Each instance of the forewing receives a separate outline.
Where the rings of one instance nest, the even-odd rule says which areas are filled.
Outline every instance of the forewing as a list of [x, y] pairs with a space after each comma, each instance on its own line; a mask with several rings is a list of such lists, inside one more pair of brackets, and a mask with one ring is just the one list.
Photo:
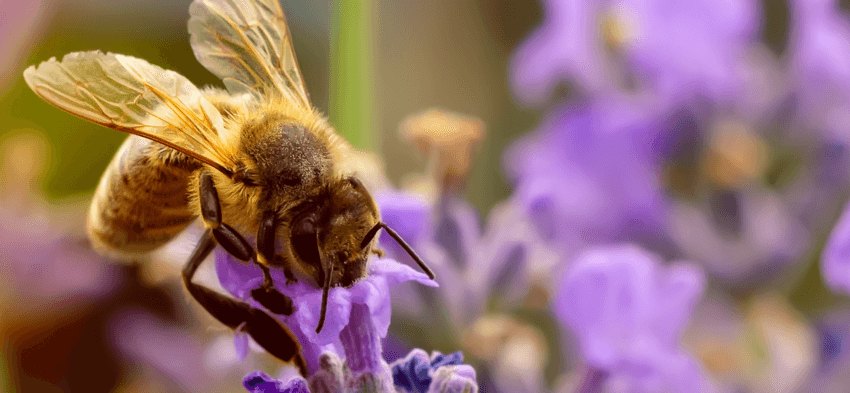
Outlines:
[[260, 99], [272, 96], [281, 96], [289, 101], [309, 107], [309, 97], [296, 58], [285, 16], [277, 0], [195, 0], [190, 7], [190, 19], [188, 24], [191, 45], [198, 61], [222, 80], [229, 91], [234, 94], [249, 93]]
[[200, 160], [226, 173], [230, 173], [234, 165], [231, 156], [224, 149], [224, 142], [227, 138], [221, 115], [191, 82], [178, 73], [155, 66], [143, 60], [123, 55], [93, 51], [67, 54], [60, 62], [53, 58], [37, 66], [31, 66], [24, 71], [24, 79], [35, 93], [52, 104], [74, 115], [107, 127], [152, 139]]

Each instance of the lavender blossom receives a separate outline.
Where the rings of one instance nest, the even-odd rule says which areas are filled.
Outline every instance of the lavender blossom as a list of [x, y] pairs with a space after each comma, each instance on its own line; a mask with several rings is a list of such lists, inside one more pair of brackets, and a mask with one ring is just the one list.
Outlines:
[[813, 130], [821, 133], [831, 140], [840, 142], [845, 145], [850, 142], [846, 132], [850, 122], [850, 70], [845, 66], [850, 55], [850, 19], [840, 11], [837, 0], [794, 0], [789, 2], [793, 21], [788, 47], [790, 71], [796, 91], [800, 121], [806, 131]]
[[[0, 293], [0, 301], [9, 300], [10, 310], [23, 306], [27, 313], [45, 313], [56, 312], [62, 314], [72, 311], [71, 305], [80, 306], [100, 300], [115, 292], [120, 284], [117, 268], [109, 265], [105, 259], [93, 253], [84, 239], [62, 235], [56, 231], [57, 222], [53, 221], [45, 214], [23, 216], [0, 206], [0, 238], [4, 239], [0, 247], [4, 262], [0, 272], [0, 280], [3, 284], [3, 289]], [[23, 304], [16, 300], [21, 298], [29, 299]]]
[[[243, 383], [248, 391], [254, 393], [334, 393], [338, 392], [365, 393], [369, 392], [384, 393], [408, 392], [413, 393], [476, 393], [478, 389], [475, 370], [470, 366], [462, 364], [463, 358], [460, 352], [446, 356], [436, 352], [429, 357], [422, 349], [415, 349], [405, 357], [396, 361], [391, 365], [384, 364], [383, 371], [358, 374], [352, 371], [347, 362], [343, 364], [335, 354], [328, 352], [322, 355], [320, 368], [317, 373], [305, 379], [299, 375], [286, 375], [279, 378], [273, 378], [260, 371], [252, 372], [245, 376]], [[387, 372], [392, 369], [391, 380], [386, 380]]]
[[846, 294], [850, 294], [850, 207], [847, 207], [835, 227], [827, 242], [821, 255], [821, 271], [824, 281], [832, 290]]
[[815, 225], [821, 225], [834, 219], [835, 196], [841, 194], [850, 180], [850, 174], [846, 169], [850, 160], [850, 140], [846, 131], [850, 125], [850, 73], [845, 66], [846, 59], [850, 58], [850, 19], [846, 13], [842, 12], [837, 1], [830, 0], [812, 1], [795, 1], [789, 2], [792, 19], [787, 52], [789, 78], [792, 84], [790, 88], [794, 99], [790, 108], [793, 115], [788, 137], [793, 138], [793, 149], [810, 158], [807, 163], [810, 169], [793, 184], [791, 199], [803, 218]]
[[664, 238], [663, 227], [666, 217], [667, 198], [663, 194], [660, 181], [660, 158], [654, 147], [660, 125], [653, 112], [629, 102], [595, 100], [585, 103], [558, 108], [545, 119], [538, 130], [514, 143], [505, 154], [506, 171], [516, 185], [515, 197], [547, 241], [569, 257], [569, 250], [577, 250], [588, 244], [610, 241], [644, 240], [648, 243], [656, 243]]
[[847, 385], [850, 381], [850, 312], [845, 308], [832, 310], [819, 317], [814, 324], [818, 334], [819, 356], [816, 362], [816, 369], [811, 375], [806, 384], [807, 391], [838, 392], [845, 390]]
[[[505, 313], [527, 306], [545, 308], [547, 277], [552, 268], [560, 262], [558, 255], [546, 246], [529, 219], [515, 201], [509, 201], [495, 207], [482, 229], [476, 210], [457, 196], [445, 193], [440, 200], [429, 203], [407, 193], [382, 192], [376, 196], [384, 219], [392, 227], [407, 228], [410, 243], [435, 271], [441, 283], [440, 291], [419, 290], [409, 285], [401, 285], [395, 290], [394, 307], [408, 323], [432, 326], [440, 335], [425, 334], [415, 338], [416, 343], [443, 343], [448, 346], [462, 343], [465, 353], [485, 363], [492, 390], [509, 392], [537, 392], [544, 386], [542, 376], [551, 347], [535, 325], [518, 322]], [[382, 243], [389, 255], [402, 259], [407, 256], [395, 245]]]
[[671, 236], [682, 251], [690, 258], [700, 261], [709, 273], [727, 283], [739, 286], [750, 284], [755, 280], [763, 281], [773, 278], [783, 272], [783, 268], [797, 261], [809, 245], [809, 231], [779, 194], [766, 189], [754, 187], [740, 190], [720, 192], [705, 202], [690, 203], [682, 201], [676, 202], [671, 208], [669, 227]]
[[593, 94], [606, 93], [630, 85], [637, 85], [638, 89], [675, 98], [688, 98], [698, 95], [723, 100], [726, 95], [734, 93], [741, 77], [737, 72], [738, 59], [748, 44], [755, 40], [758, 29], [759, 13], [757, 1], [739, 0], [721, 3], [709, 0], [674, 2], [655, 0], [569, 1], [549, 0], [544, 3], [545, 15], [543, 23], [516, 52], [512, 73], [517, 92], [523, 101], [536, 103], [545, 100], [557, 84], [563, 80], [573, 82], [583, 91]]
[[595, 376], [604, 373], [604, 386], [619, 391], [710, 391], [711, 384], [699, 365], [679, 344], [680, 337], [688, 321], [693, 308], [702, 295], [705, 284], [701, 270], [692, 264], [681, 261], [665, 268], [658, 257], [635, 246], [628, 245], [594, 249], [585, 253], [576, 260], [565, 274], [553, 306], [555, 313], [574, 335], [578, 343], [583, 359]]
[[[303, 281], [287, 285], [282, 270], [272, 268], [272, 275], [276, 288], [293, 300], [295, 311], [291, 316], [277, 316], [292, 332], [302, 345], [302, 350], [310, 372], [318, 369], [320, 355], [327, 350], [345, 356], [350, 352], [349, 347], [362, 344], [358, 340], [370, 340], [380, 342], [380, 338], [386, 336], [391, 317], [390, 287], [402, 282], [413, 281], [430, 286], [438, 285], [423, 273], [389, 259], [374, 259], [369, 261], [367, 277], [357, 282], [350, 288], [335, 287], [330, 290], [328, 298], [327, 320], [321, 333], [316, 334], [322, 295], [322, 291]], [[256, 265], [245, 265], [222, 250], [216, 249], [216, 270], [222, 286], [237, 298], [249, 301], [254, 307], [263, 308], [260, 304], [250, 298], [250, 291], [260, 286], [263, 280], [261, 270]], [[374, 359], [357, 359], [358, 368], [371, 371], [380, 364]], [[374, 326], [361, 332], [352, 322], [362, 326]]]

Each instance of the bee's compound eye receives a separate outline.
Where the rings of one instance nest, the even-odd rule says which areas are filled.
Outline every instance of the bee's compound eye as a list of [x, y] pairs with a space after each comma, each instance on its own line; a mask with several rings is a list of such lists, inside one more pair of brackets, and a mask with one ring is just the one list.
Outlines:
[[343, 251], [337, 251], [335, 255], [338, 261], [342, 262], [346, 262], [349, 260], [350, 256], [349, 252], [345, 250], [341, 250]]
[[316, 234], [316, 220], [311, 214], [299, 220], [297, 224], [296, 231], [300, 234]]

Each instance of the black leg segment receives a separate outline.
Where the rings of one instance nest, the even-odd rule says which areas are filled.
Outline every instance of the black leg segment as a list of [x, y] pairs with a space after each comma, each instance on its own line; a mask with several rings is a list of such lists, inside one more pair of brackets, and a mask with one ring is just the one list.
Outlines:
[[199, 198], [201, 207], [202, 217], [207, 227], [214, 228], [212, 229], [218, 228], [221, 223], [222, 217], [218, 195], [214, 185], [212, 175], [206, 172], [200, 175], [199, 180]]
[[276, 213], [271, 210], [265, 211], [258, 230], [257, 239], [258, 260], [257, 265], [262, 269], [264, 277], [264, 282], [262, 286], [251, 291], [252, 297], [267, 309], [277, 314], [287, 315], [291, 315], [294, 311], [291, 298], [281, 293], [275, 289], [268, 265], [275, 257], [275, 237], [277, 229], [277, 222]]
[[[202, 215], [207, 228], [184, 268], [182, 274], [185, 287], [194, 299], [208, 312], [221, 323], [233, 329], [243, 326], [243, 330], [272, 355], [284, 361], [292, 361], [298, 367], [301, 374], [306, 377], [308, 373], [299, 343], [289, 330], [276, 319], [264, 311], [252, 307], [248, 304], [192, 282], [193, 277], [200, 265], [212, 251], [218, 242], [228, 252], [242, 261], [256, 260], [256, 253], [244, 237], [228, 225], [221, 222], [221, 209], [218, 196], [210, 174], [205, 173], [200, 176], [199, 192]], [[284, 311], [292, 314], [292, 300], [271, 288], [275, 292], [270, 295], [265, 291], [260, 295], [264, 300], [256, 299], [273, 312]], [[271, 284], [271, 277], [267, 267], [262, 265], [267, 282]], [[274, 304], [275, 308], [267, 307]]]
[[183, 270], [183, 281], [188, 291], [197, 302], [208, 312], [219, 321], [234, 330], [244, 323], [243, 330], [272, 355], [284, 361], [293, 361], [301, 373], [305, 378], [308, 374], [305, 361], [300, 351], [300, 345], [290, 331], [277, 320], [262, 310], [256, 309], [245, 303], [226, 296], [208, 288], [193, 283], [192, 279], [198, 267], [214, 248], [215, 244], [209, 228], [203, 235]]
[[253, 249], [244, 237], [227, 224], [223, 223], [219, 227], [213, 230], [213, 234], [216, 240], [225, 250], [236, 258], [242, 261], [247, 262], [253, 259], [255, 254]]

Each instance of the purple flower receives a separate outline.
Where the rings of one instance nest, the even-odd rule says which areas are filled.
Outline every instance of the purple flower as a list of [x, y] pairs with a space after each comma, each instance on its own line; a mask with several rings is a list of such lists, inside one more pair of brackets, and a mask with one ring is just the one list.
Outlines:
[[838, 141], [844, 144], [850, 143], [846, 131], [850, 123], [850, 70], [846, 65], [850, 55], [850, 20], [840, 12], [838, 2], [833, 0], [794, 0], [789, 4], [793, 18], [788, 47], [790, 73], [794, 81], [800, 118], [805, 131], [811, 129], [820, 132], [833, 141]]
[[680, 261], [666, 268], [658, 257], [636, 246], [626, 245], [591, 250], [581, 255], [566, 272], [553, 305], [555, 313], [569, 328], [577, 340], [584, 362], [593, 369], [605, 373], [605, 385], [629, 391], [706, 391], [711, 387], [700, 366], [678, 344], [694, 306], [702, 296], [705, 284], [701, 270], [693, 264]]
[[832, 232], [827, 242], [821, 255], [821, 273], [825, 282], [832, 290], [846, 294], [850, 294], [850, 205], [848, 205]]
[[505, 154], [506, 171], [516, 185], [515, 198], [536, 225], [547, 241], [569, 256], [569, 250], [581, 249], [584, 245], [607, 241], [640, 240], [655, 241], [663, 236], [666, 201], [660, 183], [659, 155], [654, 150], [659, 125], [651, 113], [624, 101], [608, 101], [598, 100], [573, 106], [563, 106], [553, 111], [543, 122], [538, 130], [514, 143]]
[[[483, 229], [478, 214], [473, 207], [453, 194], [444, 194], [440, 200], [430, 203], [405, 195], [386, 192], [377, 197], [385, 221], [392, 227], [418, 228], [411, 232], [411, 245], [434, 270], [441, 285], [439, 292], [405, 285], [396, 288], [394, 303], [396, 311], [411, 324], [433, 327], [414, 342], [437, 342], [462, 343], [466, 354], [474, 356], [487, 367], [486, 377], [492, 380], [481, 383], [506, 392], [537, 391], [544, 385], [543, 372], [551, 346], [536, 325], [513, 319], [508, 312], [525, 307], [545, 308], [545, 290], [550, 272], [560, 261], [558, 255], [547, 246], [522, 208], [512, 200], [493, 207]], [[405, 258], [403, 252], [391, 244], [382, 243], [389, 255], [401, 259]], [[419, 222], [418, 217], [428, 217]]]
[[[435, 374], [441, 368], [447, 366], [459, 366], [463, 364], [463, 356], [461, 352], [456, 352], [449, 355], [444, 355], [438, 352], [434, 352], [430, 357], [423, 350], [415, 349], [404, 358], [394, 362], [391, 366], [395, 385], [414, 393], [426, 393], [434, 381]], [[471, 376], [468, 378], [472, 384], [476, 384], [474, 371], [471, 367], [467, 366], [472, 371]], [[438, 381], [438, 385], [443, 384]]]
[[[42, 313], [51, 312], [68, 313], [71, 305], [80, 306], [84, 303], [93, 302], [106, 297], [115, 291], [120, 285], [118, 268], [109, 264], [106, 259], [93, 252], [84, 239], [71, 236], [64, 236], [56, 231], [57, 222], [51, 220], [44, 213], [24, 216], [0, 206], [0, 238], [5, 239], [0, 246], [3, 263], [0, 269], [0, 278], [6, 293], [13, 298], [26, 298], [25, 308], [28, 313]], [[11, 305], [21, 303], [15, 300]]]
[[451, 355], [445, 355], [435, 352], [429, 357], [422, 349], [415, 349], [405, 357], [394, 362], [391, 366], [384, 363], [382, 369], [361, 373], [353, 372], [348, 363], [343, 364], [339, 358], [331, 352], [323, 353], [319, 370], [306, 380], [298, 375], [285, 375], [277, 379], [271, 377], [260, 371], [249, 373], [242, 381], [248, 391], [254, 393], [334, 393], [342, 391], [356, 393], [395, 393], [401, 391], [416, 393], [476, 393], [478, 389], [475, 371], [471, 366], [462, 364], [462, 356], [459, 352]]
[[677, 2], [658, 0], [611, 0], [607, 1], [567, 0], [549, 0], [544, 2], [544, 22], [516, 52], [512, 71], [514, 84], [521, 100], [534, 103], [545, 100], [557, 84], [564, 80], [573, 82], [582, 90], [593, 94], [604, 93], [633, 84], [639, 89], [674, 97], [699, 95], [722, 100], [739, 87], [740, 76], [737, 66], [746, 46], [754, 41], [758, 33], [759, 11], [757, 2], [750, 0], [719, 2], [708, 0]]
[[818, 335], [820, 350], [820, 357], [816, 363], [816, 368], [805, 385], [809, 391], [816, 391], [837, 392], [845, 390], [847, 385], [850, 381], [850, 312], [846, 309], [840, 309], [831, 311], [820, 317], [815, 323]]
[[166, 380], [185, 391], [207, 385], [212, 377], [208, 372], [203, 360], [204, 345], [187, 330], [179, 326], [168, 324], [148, 312], [130, 309], [114, 317], [110, 327], [113, 342], [119, 352], [126, 358], [136, 363], [140, 363], [164, 376]]
[[[482, 230], [478, 214], [472, 206], [459, 198], [451, 196], [430, 204], [411, 196], [386, 192], [377, 197], [385, 221], [390, 227], [417, 228], [410, 233], [409, 243], [434, 270], [441, 284], [440, 291], [424, 295], [408, 286], [400, 287], [395, 303], [400, 311], [413, 318], [432, 315], [437, 307], [446, 307], [450, 321], [456, 328], [469, 325], [485, 313], [486, 303], [498, 294], [500, 307], [510, 309], [523, 301], [534, 281], [546, 275], [551, 268], [558, 263], [557, 255], [545, 245], [530, 220], [514, 201], [508, 201], [493, 208], [486, 224]], [[406, 253], [390, 242], [381, 242], [390, 255], [401, 260], [406, 259]]]
[[759, 187], [753, 187], [735, 191], [718, 192], [704, 202], [677, 201], [670, 209], [669, 233], [687, 258], [700, 262], [712, 275], [733, 285], [751, 284], [755, 280], [773, 279], [787, 266], [797, 261], [809, 245], [809, 231], [778, 194]]
[[309, 393], [310, 391], [307, 385], [307, 381], [303, 378], [299, 376], [295, 376], [289, 379], [285, 382], [272, 378], [260, 371], [254, 371], [245, 376], [243, 380], [244, 387], [251, 393]]
[[[292, 332], [301, 344], [304, 357], [311, 372], [317, 369], [319, 357], [325, 350], [347, 356], [346, 345], [358, 345], [354, 340], [365, 339], [363, 331], [350, 332], [346, 329], [368, 326], [371, 341], [386, 336], [391, 317], [390, 287], [402, 282], [413, 281], [430, 286], [438, 286], [423, 273], [389, 259], [371, 259], [368, 266], [369, 275], [349, 288], [335, 287], [329, 291], [327, 318], [323, 330], [318, 334], [314, 331], [318, 323], [322, 291], [303, 281], [287, 285], [282, 270], [272, 268], [272, 275], [277, 289], [291, 298], [296, 309], [292, 316], [277, 316]], [[250, 298], [250, 291], [262, 284], [262, 273], [258, 266], [243, 264], [222, 250], [216, 249], [216, 270], [222, 286], [237, 298], [249, 300], [254, 307], [262, 308], [257, 302]], [[368, 359], [357, 359], [364, 362], [363, 367], [375, 367]], [[355, 326], [350, 323], [356, 323], [363, 326]]]

